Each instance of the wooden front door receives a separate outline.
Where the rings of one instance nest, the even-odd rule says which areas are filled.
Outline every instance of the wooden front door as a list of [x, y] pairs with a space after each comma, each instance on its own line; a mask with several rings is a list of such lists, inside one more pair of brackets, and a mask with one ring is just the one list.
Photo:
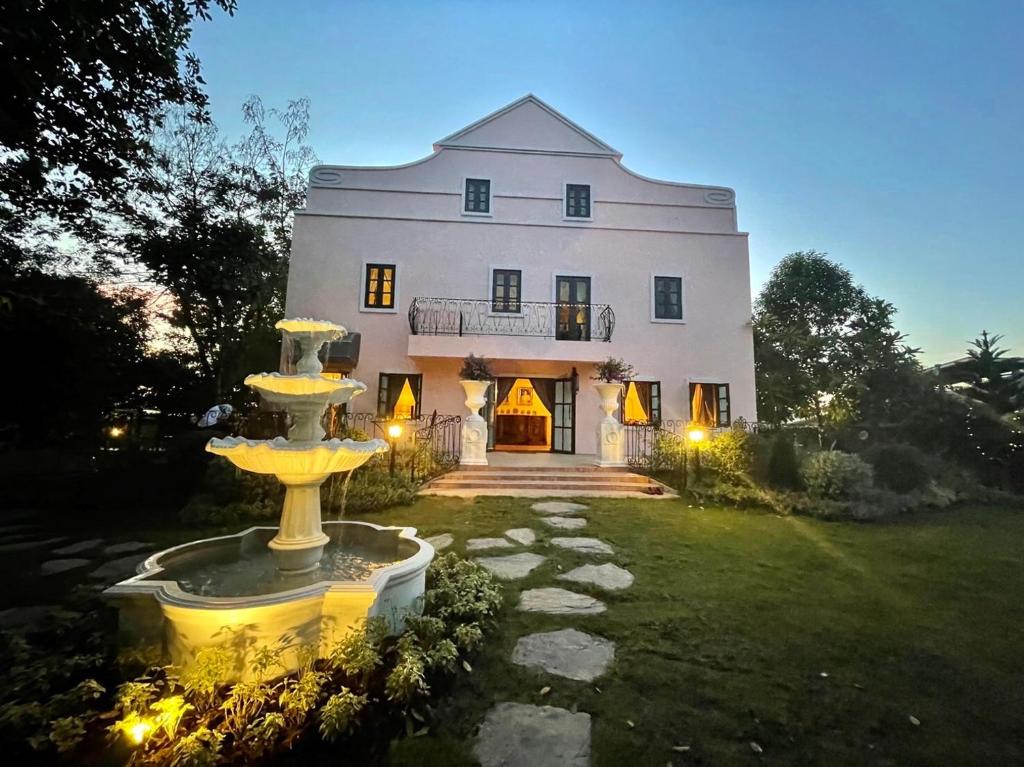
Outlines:
[[591, 290], [591, 277], [569, 276], [556, 276], [556, 340], [575, 340], [590, 341]]

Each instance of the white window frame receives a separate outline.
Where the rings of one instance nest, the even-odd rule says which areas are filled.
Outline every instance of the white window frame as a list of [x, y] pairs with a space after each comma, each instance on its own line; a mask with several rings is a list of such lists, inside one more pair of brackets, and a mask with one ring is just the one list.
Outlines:
[[[400, 303], [400, 292], [402, 285], [398, 280], [398, 274], [402, 269], [402, 264], [396, 259], [381, 256], [373, 259], [362, 259], [360, 278], [357, 288], [357, 304], [360, 313], [393, 314], [398, 314]], [[373, 307], [365, 307], [365, 293], [368, 264], [394, 264], [393, 306], [389, 308]]]
[[[488, 268], [488, 280], [486, 289], [487, 303], [487, 314], [491, 317], [516, 317], [521, 318], [525, 316], [523, 305], [525, 301], [523, 297], [525, 280], [525, 271], [520, 265], [513, 265], [491, 264]], [[493, 284], [494, 272], [497, 270], [512, 270], [520, 272], [520, 295], [519, 299], [520, 307], [520, 312], [497, 312], [493, 311]]]
[[[650, 322], [662, 324], [686, 324], [687, 310], [685, 290], [685, 280], [682, 274], [661, 271], [663, 272], [650, 272]], [[680, 280], [680, 292], [681, 318], [677, 319], [671, 318], [660, 318], [656, 317], [656, 302], [655, 298], [656, 278], [672, 278]]]
[[[594, 221], [595, 208], [594, 193], [595, 186], [590, 180], [567, 180], [562, 183], [561, 217], [563, 222], [580, 222], [585, 223]], [[568, 216], [566, 212], [567, 208], [567, 189], [568, 185], [585, 185], [589, 187], [590, 191], [590, 216], [586, 217]]]
[[[464, 216], [490, 218], [494, 217], [494, 180], [490, 176], [482, 175], [467, 175], [462, 177], [460, 193], [460, 213]], [[469, 179], [482, 180], [489, 182], [489, 212], [473, 211], [466, 211], [466, 184]]]

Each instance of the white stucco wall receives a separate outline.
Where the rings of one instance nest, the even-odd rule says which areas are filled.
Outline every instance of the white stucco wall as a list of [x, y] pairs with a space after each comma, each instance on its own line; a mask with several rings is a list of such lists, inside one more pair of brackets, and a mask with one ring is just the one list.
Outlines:
[[[734, 197], [731, 189], [650, 181], [625, 170], [613, 149], [553, 119], [550, 112], [529, 101], [464, 135], [446, 138], [426, 160], [390, 170], [322, 166], [313, 170], [307, 209], [296, 214], [286, 314], [329, 319], [362, 334], [361, 357], [353, 375], [370, 386], [353, 410], [369, 412], [375, 408], [378, 372], [423, 373], [422, 412], [465, 413], [457, 373], [462, 357], [471, 352], [489, 357], [497, 375], [567, 376], [576, 366], [581, 386], [577, 401], [577, 453], [593, 452], [599, 400], [589, 381], [594, 361], [610, 356], [626, 358], [642, 379], [662, 381], [662, 418], [689, 418], [688, 387], [694, 381], [730, 384], [732, 416], [756, 421], [747, 235], [737, 231]], [[612, 342], [573, 342], [539, 338], [410, 336], [407, 313], [414, 297], [489, 298], [491, 267], [522, 269], [523, 301], [553, 301], [555, 274], [591, 276], [593, 303], [611, 304], [617, 318]], [[361, 271], [367, 260], [397, 265], [396, 312], [370, 314], [361, 310]], [[652, 322], [651, 274], [683, 277], [684, 324]], [[562, 219], [564, 183], [591, 184], [593, 219], [585, 223]], [[462, 188], [466, 177], [491, 179], [492, 216], [462, 215]]]

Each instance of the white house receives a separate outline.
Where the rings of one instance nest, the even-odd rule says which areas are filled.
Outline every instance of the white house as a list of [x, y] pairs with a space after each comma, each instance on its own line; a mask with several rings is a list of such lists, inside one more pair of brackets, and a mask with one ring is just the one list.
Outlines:
[[370, 388], [352, 409], [391, 418], [433, 414], [466, 414], [458, 371], [469, 353], [487, 357], [496, 376], [484, 414], [490, 423], [489, 447], [496, 450], [595, 453], [600, 410], [592, 378], [595, 364], [610, 356], [624, 359], [637, 370], [619, 411], [624, 421], [700, 421], [719, 428], [741, 418], [756, 421], [747, 233], [738, 231], [733, 189], [648, 179], [624, 167], [620, 153], [530, 94], [435, 143], [428, 157], [394, 167], [316, 166], [311, 173], [306, 208], [296, 213], [287, 295], [287, 315], [334, 320], [360, 336], [357, 343], [335, 345], [326, 370], [354, 375]]

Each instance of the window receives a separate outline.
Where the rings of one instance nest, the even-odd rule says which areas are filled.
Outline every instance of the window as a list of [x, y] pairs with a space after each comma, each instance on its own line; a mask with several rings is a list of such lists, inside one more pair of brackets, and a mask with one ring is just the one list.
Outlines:
[[591, 218], [591, 189], [589, 185], [571, 184], [567, 184], [565, 195], [565, 216], [571, 218]]
[[403, 374], [381, 373], [379, 376], [377, 417], [392, 419], [411, 419], [419, 417], [422, 385], [422, 375], [416, 374]]
[[521, 286], [522, 274], [521, 270], [501, 269], [493, 269], [492, 274], [491, 311], [497, 313], [519, 313], [521, 309]]
[[631, 381], [626, 384], [620, 410], [620, 420], [627, 424], [658, 424], [661, 420], [660, 395], [660, 382]]
[[691, 383], [689, 387], [691, 410], [691, 420], [708, 428], [727, 427], [731, 425], [731, 415], [729, 384]]
[[669, 276], [653, 276], [653, 320], [670, 320], [681, 321], [683, 317], [682, 296], [682, 278]]
[[464, 207], [464, 212], [471, 213], [490, 213], [490, 180], [484, 179], [473, 179], [467, 178], [465, 182]]
[[395, 264], [385, 264], [367, 263], [365, 269], [365, 277], [363, 307], [370, 309], [393, 309], [395, 305], [396, 269]]

